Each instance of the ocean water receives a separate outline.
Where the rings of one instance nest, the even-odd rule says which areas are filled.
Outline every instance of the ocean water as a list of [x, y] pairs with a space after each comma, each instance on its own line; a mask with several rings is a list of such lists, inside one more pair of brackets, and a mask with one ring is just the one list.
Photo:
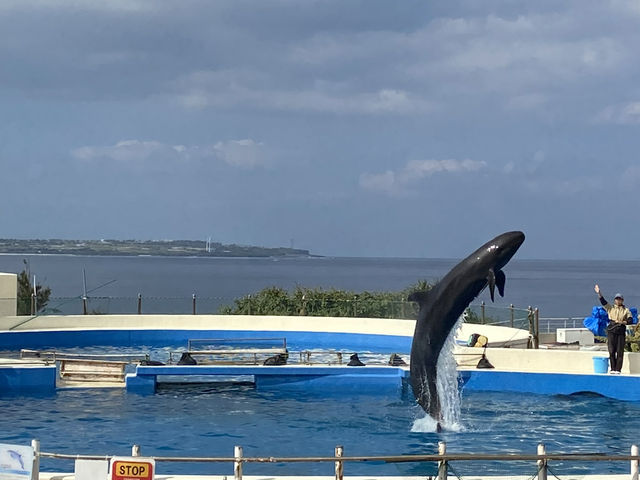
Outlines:
[[[63, 313], [81, 313], [80, 297], [83, 292], [83, 269], [86, 274], [87, 287], [92, 304], [105, 313], [135, 313], [138, 293], [143, 295], [143, 313], [191, 313], [193, 293], [197, 295], [198, 313], [216, 313], [220, 305], [231, 305], [234, 298], [254, 293], [269, 285], [292, 289], [297, 286], [348, 289], [355, 291], [399, 291], [423, 279], [434, 282], [443, 277], [458, 261], [454, 259], [324, 258], [272, 258], [246, 259], [154, 257], [109, 257], [0, 255], [0, 272], [19, 272], [24, 266], [23, 260], [28, 260], [32, 275], [36, 274], [38, 282], [51, 287], [53, 298], [49, 305], [57, 308]], [[514, 259], [504, 268], [507, 278], [505, 298], [497, 297], [495, 306], [539, 307], [541, 317], [563, 317], [584, 318], [598, 302], [593, 290], [594, 283], [599, 283], [605, 295], [611, 299], [616, 292], [624, 292], [627, 306], [640, 306], [640, 261], [563, 261]], [[491, 304], [489, 294], [485, 290], [477, 300]]]

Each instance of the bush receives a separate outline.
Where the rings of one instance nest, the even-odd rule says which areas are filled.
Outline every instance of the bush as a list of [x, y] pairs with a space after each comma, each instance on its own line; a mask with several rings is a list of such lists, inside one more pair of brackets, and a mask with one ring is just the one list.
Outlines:
[[225, 306], [220, 309], [221, 314], [269, 315], [285, 315], [294, 316], [299, 315], [341, 317], [398, 318], [415, 318], [417, 314], [417, 305], [412, 302], [407, 302], [407, 297], [415, 291], [428, 290], [432, 287], [427, 281], [421, 281], [399, 292], [355, 292], [346, 290], [296, 287], [293, 293], [279, 287], [268, 287], [253, 295], [249, 295], [235, 300], [233, 306]]

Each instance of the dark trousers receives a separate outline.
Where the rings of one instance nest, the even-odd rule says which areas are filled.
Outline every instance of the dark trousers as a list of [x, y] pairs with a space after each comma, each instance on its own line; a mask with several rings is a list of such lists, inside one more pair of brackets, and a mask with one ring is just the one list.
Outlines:
[[623, 363], [624, 350], [626, 337], [626, 326], [621, 324], [617, 325], [611, 325], [607, 330], [608, 347], [611, 370], [614, 371], [621, 371]]

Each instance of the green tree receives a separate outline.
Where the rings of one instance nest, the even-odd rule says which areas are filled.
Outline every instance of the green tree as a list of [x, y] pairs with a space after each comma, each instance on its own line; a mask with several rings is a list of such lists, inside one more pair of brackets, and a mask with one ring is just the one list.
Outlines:
[[[17, 304], [17, 315], [30, 315], [33, 290], [33, 286], [26, 270], [22, 270], [18, 275]], [[42, 311], [46, 306], [49, 300], [51, 293], [51, 289], [48, 287], [44, 287], [37, 283], [35, 288], [36, 294], [36, 299], [37, 311]]]

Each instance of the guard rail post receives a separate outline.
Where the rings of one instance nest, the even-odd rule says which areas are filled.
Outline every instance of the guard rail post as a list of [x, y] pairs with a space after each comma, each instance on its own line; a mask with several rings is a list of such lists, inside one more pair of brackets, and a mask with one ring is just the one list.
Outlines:
[[528, 343], [527, 348], [534, 348], [534, 325], [533, 310], [531, 306], [527, 306], [527, 317], [529, 325], [529, 339]]
[[[636, 459], [630, 461], [631, 480], [638, 480], [639, 478], [639, 461]], [[640, 453], [640, 451], [637, 445], [633, 444], [631, 447], [631, 455], [634, 456], [638, 456]]]
[[539, 310], [537, 307], [534, 312], [535, 326], [535, 338], [534, 336], [535, 342], [535, 349], [539, 349]]
[[34, 457], [33, 461], [32, 480], [39, 480], [40, 455], [40, 441], [36, 439], [32, 439], [31, 444], [33, 449]]
[[242, 462], [243, 452], [243, 448], [240, 446], [234, 446], [234, 459], [235, 457], [234, 466], [234, 480], [242, 480], [243, 468]]
[[139, 316], [142, 312], [142, 297], [141, 293], [138, 293], [137, 300], [137, 313]]
[[[542, 458], [537, 461], [538, 471], [538, 480], [547, 480], [547, 460], [544, 458]], [[538, 456], [546, 456], [546, 449], [544, 444], [538, 444], [537, 448], [537, 452]]]
[[132, 454], [131, 452], [132, 457], [138, 457], [141, 455], [140, 450], [140, 446], [136, 444], [135, 443], [132, 447]]
[[485, 303], [483, 300], [481, 303], [481, 324], [485, 325]]
[[196, 293], [192, 294], [192, 314], [195, 315], [196, 315]]
[[510, 327], [513, 328], [514, 328], [514, 304], [510, 304]]
[[[448, 465], [446, 460], [440, 460], [438, 463], [438, 473], [437, 480], [447, 480], [448, 472]], [[442, 456], [446, 455], [446, 442], [440, 441], [442, 442], [438, 442], [438, 454]]]
[[[343, 460], [336, 460], [335, 465], [335, 480], [343, 480], [344, 468]], [[343, 456], [344, 449], [343, 446], [335, 446], [335, 458], [339, 458]]]

